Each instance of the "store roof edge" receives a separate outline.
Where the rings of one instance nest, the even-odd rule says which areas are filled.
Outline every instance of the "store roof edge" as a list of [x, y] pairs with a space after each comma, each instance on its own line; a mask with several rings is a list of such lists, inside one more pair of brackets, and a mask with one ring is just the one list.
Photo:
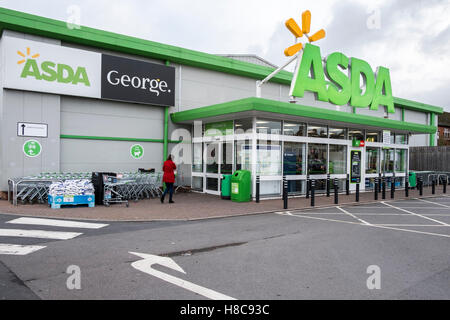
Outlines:
[[408, 122], [365, 115], [351, 113], [301, 105], [260, 98], [251, 97], [219, 104], [173, 113], [171, 115], [172, 121], [176, 123], [185, 122], [190, 122], [199, 119], [204, 119], [213, 117], [241, 112], [252, 111], [268, 112], [301, 117], [315, 119], [320, 119], [330, 121], [336, 121], [344, 123], [363, 125], [388, 129], [407, 131], [414, 133], [436, 133], [436, 126], [425, 125]]

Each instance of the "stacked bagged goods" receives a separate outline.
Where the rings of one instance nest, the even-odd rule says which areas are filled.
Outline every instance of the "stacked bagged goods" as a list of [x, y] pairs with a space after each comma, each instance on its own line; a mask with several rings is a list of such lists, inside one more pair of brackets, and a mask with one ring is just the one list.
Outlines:
[[67, 180], [63, 182], [55, 182], [50, 185], [49, 190], [49, 195], [53, 196], [53, 197], [57, 196], [80, 195], [94, 195], [94, 189], [93, 185], [90, 180], [84, 179], [82, 180]]

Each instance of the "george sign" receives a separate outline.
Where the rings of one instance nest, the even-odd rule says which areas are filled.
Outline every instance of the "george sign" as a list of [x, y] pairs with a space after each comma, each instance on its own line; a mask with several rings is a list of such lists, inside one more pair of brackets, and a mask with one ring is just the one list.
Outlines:
[[23, 151], [26, 156], [31, 157], [35, 157], [39, 156], [42, 150], [42, 147], [40, 143], [36, 140], [29, 140], [25, 142], [23, 146]]
[[141, 159], [143, 157], [144, 153], [144, 149], [141, 145], [137, 144], [136, 144], [132, 146], [131, 145], [130, 151], [131, 157], [135, 159]]
[[4, 84], [5, 88], [25, 90], [86, 97], [100, 98], [101, 54], [83, 50], [75, 49], [34, 41], [5, 36], [1, 38], [2, 51], [4, 59], [2, 64]]
[[[322, 65], [322, 59], [319, 47], [311, 44], [307, 43], [304, 49], [301, 62], [297, 64], [293, 79], [291, 83], [290, 96], [303, 97], [306, 91], [314, 92], [318, 100], [331, 103], [337, 105], [349, 105], [355, 107], [368, 107], [372, 110], [378, 110], [379, 106], [385, 106], [390, 114], [395, 112], [393, 100], [389, 69], [379, 66], [375, 75], [369, 64], [363, 60], [355, 58], [349, 58], [343, 54], [338, 52], [332, 53], [327, 57], [325, 66]], [[363, 83], [360, 82], [362, 77]]]
[[175, 68], [168, 66], [103, 54], [101, 72], [102, 73], [101, 94], [101, 99], [109, 99], [165, 106], [175, 106]]
[[155, 105], [170, 106], [175, 106], [175, 68], [163, 65], [76, 49], [34, 41], [5, 36], [1, 40], [2, 52], [4, 59], [2, 64], [3, 70], [4, 87], [6, 88], [94, 98], [115, 100]]
[[351, 158], [351, 167], [350, 182], [353, 183], [360, 183], [361, 181], [361, 151], [352, 150], [350, 160]]
[[48, 136], [48, 125], [46, 124], [34, 123], [18, 122], [17, 125], [17, 135], [19, 136], [36, 137], [40, 137], [47, 138]]

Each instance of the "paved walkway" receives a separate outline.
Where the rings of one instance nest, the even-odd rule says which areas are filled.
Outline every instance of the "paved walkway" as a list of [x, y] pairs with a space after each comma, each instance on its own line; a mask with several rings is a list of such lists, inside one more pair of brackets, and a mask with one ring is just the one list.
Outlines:
[[[262, 200], [258, 203], [254, 202], [240, 203], [224, 200], [217, 196], [192, 192], [190, 193], [181, 193], [174, 195], [175, 204], [169, 204], [167, 200], [163, 205], [158, 199], [147, 199], [136, 202], [131, 201], [128, 208], [123, 204], [113, 204], [109, 207], [99, 205], [94, 208], [69, 206], [59, 209], [52, 209], [46, 205], [36, 204], [28, 204], [15, 206], [4, 200], [0, 201], [0, 213], [8, 213], [23, 216], [31, 216], [80, 219], [89, 219], [107, 221], [142, 221], [165, 220], [191, 220], [252, 214], [283, 211], [283, 203], [282, 199], [272, 200]], [[303, 197], [289, 198], [288, 205], [288, 210], [307, 210], [311, 208], [310, 200]], [[315, 207], [335, 206], [333, 192], [329, 198], [324, 195], [315, 196]], [[354, 194], [347, 195], [339, 193], [339, 205], [357, 205]], [[373, 192], [365, 192], [360, 194], [360, 203], [375, 202]], [[395, 195], [396, 200], [405, 198], [405, 190], [396, 190]], [[419, 197], [419, 192], [415, 190], [410, 190], [409, 198]], [[430, 187], [424, 189], [423, 197], [432, 196]], [[437, 186], [435, 196], [442, 195], [442, 186]], [[386, 201], [390, 201], [390, 190], [386, 190]], [[380, 193], [378, 201], [382, 201]]]

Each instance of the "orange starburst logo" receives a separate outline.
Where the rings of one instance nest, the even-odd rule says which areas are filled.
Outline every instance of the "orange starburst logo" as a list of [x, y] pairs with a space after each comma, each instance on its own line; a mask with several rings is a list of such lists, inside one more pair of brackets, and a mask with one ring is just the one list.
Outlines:
[[[26, 55], [20, 51], [17, 51], [17, 54], [22, 57], [25, 58], [18, 61], [17, 64], [21, 64], [25, 62], [27, 57], [29, 57], [31, 53], [30, 47], [27, 47], [26, 50]], [[35, 54], [30, 57], [34, 59], [40, 56], [39, 54]]]
[[[325, 30], [321, 29], [315, 33], [311, 36], [307, 35], [310, 33], [311, 15], [310, 11], [308, 9], [302, 13], [302, 27], [301, 29], [294, 19], [291, 18], [285, 22], [287, 28], [296, 38], [301, 38], [305, 34], [309, 42], [314, 42], [319, 40], [325, 37]], [[284, 52], [286, 56], [292, 56], [304, 48], [302, 43], [297, 43], [285, 49]]]

